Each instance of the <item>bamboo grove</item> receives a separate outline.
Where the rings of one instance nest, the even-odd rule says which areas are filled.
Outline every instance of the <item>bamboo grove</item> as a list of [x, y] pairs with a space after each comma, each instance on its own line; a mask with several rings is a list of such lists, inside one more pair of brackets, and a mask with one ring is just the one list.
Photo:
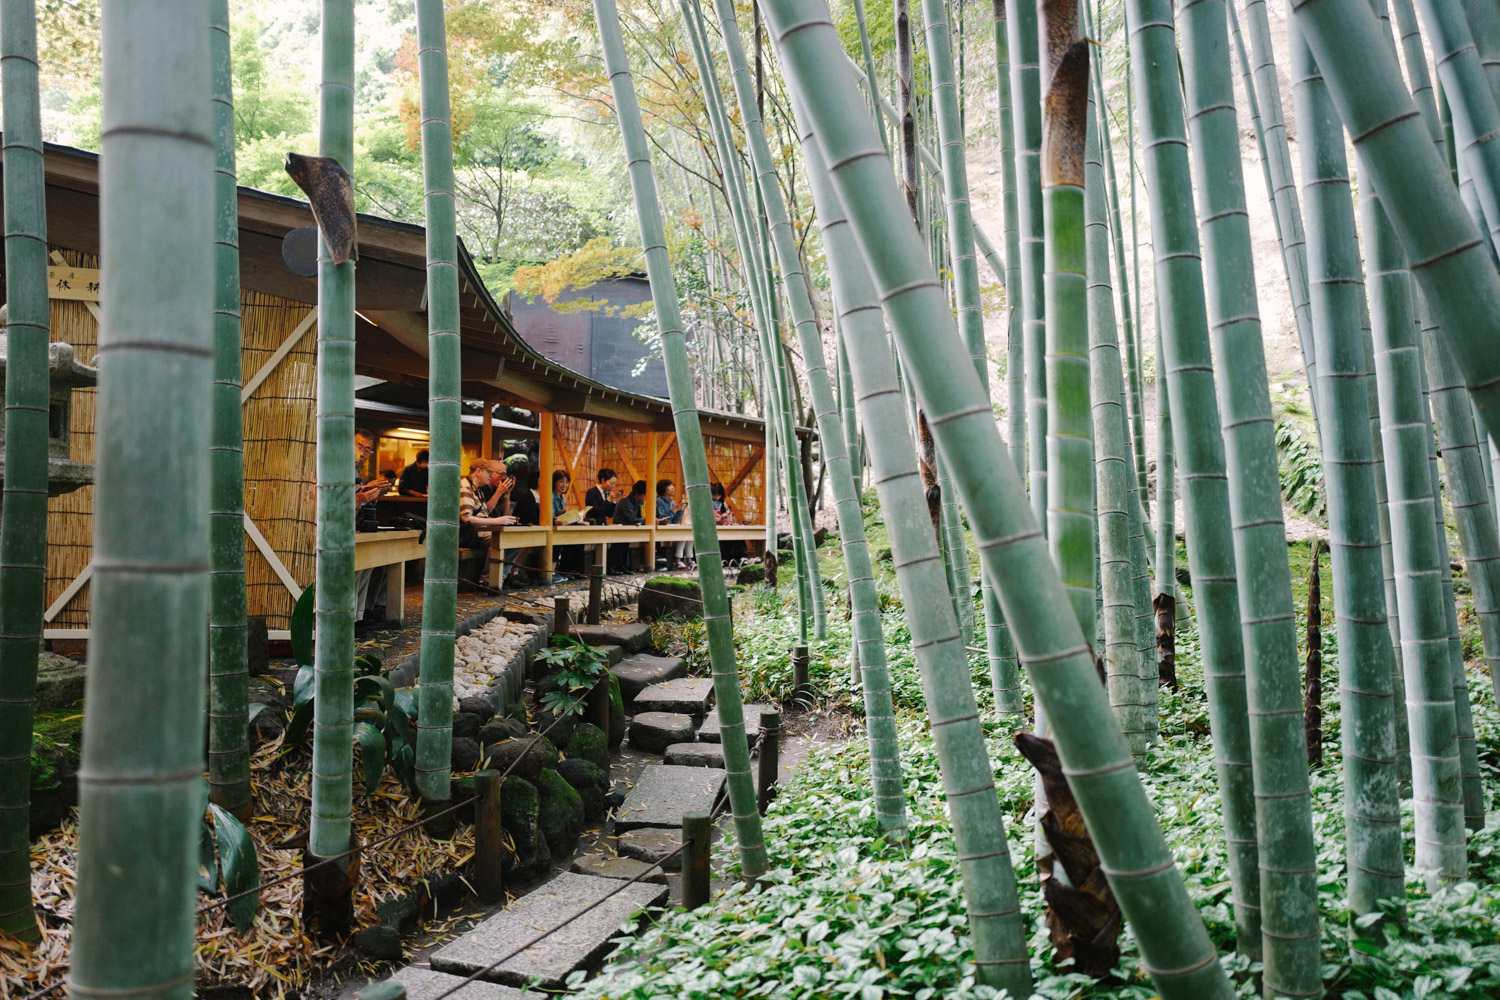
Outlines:
[[[1156, 816], [1149, 788], [1163, 686], [1175, 686], [1175, 629], [1193, 621], [1206, 697], [1235, 952], [1253, 962], [1265, 997], [1316, 997], [1325, 991], [1313, 792], [1262, 289], [1284, 283], [1326, 491], [1338, 674], [1345, 903], [1361, 934], [1400, 922], [1411, 871], [1437, 893], [1471, 875], [1466, 842], [1487, 814], [1455, 593], [1469, 585], [1492, 691], [1500, 692], [1500, 16], [1490, 3], [1434, 0], [1290, 0], [1282, 68], [1265, 1], [898, 0], [880, 8], [815, 0], [683, 0], [659, 8], [596, 0], [573, 14], [602, 54], [592, 97], [623, 153], [683, 462], [740, 872], [754, 880], [768, 870], [698, 411], [706, 382], [693, 368], [667, 201], [676, 187], [707, 177], [720, 281], [739, 304], [739, 334], [766, 430], [767, 484], [782, 499], [802, 641], [820, 640], [847, 603], [878, 826], [890, 845], [906, 843], [910, 821], [876, 567], [862, 506], [865, 485], [877, 498], [938, 758], [978, 981], [1028, 997], [1038, 974], [1012, 852], [1029, 837], [1045, 852], [1047, 789], [1021, 821], [1001, 808], [986, 730], [1050, 738], [1145, 970], [1162, 998], [1230, 998], [1249, 980], [1217, 951]], [[97, 514], [71, 989], [79, 995], [191, 996], [201, 771], [218, 807], [250, 812], [238, 263], [229, 3], [104, 0], [99, 487], [112, 497]], [[38, 935], [28, 884], [26, 734], [43, 613], [48, 321], [35, 0], [3, 0], [6, 262], [5, 496], [0, 522], [0, 930], [26, 941]], [[432, 473], [422, 635], [414, 783], [430, 812], [450, 805], [461, 407], [454, 143], [445, 13], [464, 4], [418, 0], [415, 10], [427, 245]], [[334, 859], [358, 846], [351, 821], [354, 767], [354, 272], [324, 232], [318, 261], [316, 683], [308, 859]], [[319, 153], [354, 176], [355, 2], [322, 0]], [[671, 42], [695, 157], [668, 156], [636, 88], [646, 69], [632, 38], [646, 18]], [[814, 427], [847, 577], [820, 577], [807, 423]], [[1003, 225], [997, 241], [976, 220], [978, 147], [988, 144]], [[349, 893], [343, 862], [307, 882], [332, 926]], [[1256, 270], [1250, 202], [1269, 206], [1279, 266]], [[1247, 177], [1240, 148], [1248, 135], [1262, 167]]]

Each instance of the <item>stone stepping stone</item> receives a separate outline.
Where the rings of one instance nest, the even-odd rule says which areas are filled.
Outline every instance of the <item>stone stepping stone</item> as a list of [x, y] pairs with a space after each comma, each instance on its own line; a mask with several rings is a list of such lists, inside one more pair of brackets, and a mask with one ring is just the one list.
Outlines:
[[635, 697], [635, 709], [639, 712], [664, 712], [679, 713], [701, 718], [706, 715], [713, 699], [713, 681], [703, 678], [680, 678], [649, 686]]
[[[417, 967], [412, 966], [401, 969], [388, 980], [399, 983], [405, 988], [409, 1000], [431, 1000], [446, 993], [463, 982], [464, 977]], [[451, 994], [450, 1000], [521, 1000], [529, 995], [517, 989], [483, 982], [474, 982]]]
[[[643, 867], [664, 858], [679, 847], [682, 843], [680, 829], [648, 828], [629, 831], [620, 835], [618, 839], [618, 848], [625, 860], [632, 860]], [[680, 872], [682, 864], [682, 854], [678, 853], [655, 870], [669, 872]]]
[[683, 815], [699, 812], [710, 812], [723, 786], [725, 778], [724, 772], [709, 768], [675, 765], [648, 765], [616, 814], [615, 831], [623, 832], [643, 827], [665, 827], [679, 830]]
[[669, 895], [665, 885], [634, 883], [564, 927], [563, 923], [622, 887], [618, 879], [571, 873], [562, 873], [431, 955], [431, 965], [438, 971], [467, 975], [477, 972], [545, 930], [558, 929], [532, 947], [484, 973], [484, 980], [515, 986], [527, 986], [536, 978], [541, 989], [560, 990], [567, 975], [578, 969], [592, 968], [610, 949], [623, 921], [642, 909], [662, 903]]
[[642, 653], [629, 657], [610, 669], [611, 673], [619, 680], [623, 697], [627, 701], [634, 700], [646, 689], [654, 685], [684, 677], [686, 673], [686, 661], [679, 657], [662, 657]]
[[670, 765], [677, 765], [694, 767], [725, 768], [722, 744], [715, 743], [682, 743], [669, 746], [665, 753], [665, 764]]
[[577, 638], [589, 645], [597, 646], [612, 645], [622, 646], [627, 653], [636, 653], [645, 649], [650, 643], [650, 623], [621, 623], [606, 625], [574, 625], [573, 631]]
[[635, 716], [630, 725], [629, 739], [632, 746], [653, 753], [663, 753], [670, 745], [691, 741], [696, 737], [692, 718], [686, 715], [663, 712], [645, 712]]
[[620, 880], [628, 880], [644, 873], [642, 881], [663, 884], [667, 881], [665, 873], [660, 869], [651, 869], [648, 863], [631, 857], [612, 856], [591, 856], [577, 859], [573, 863], [571, 870], [575, 873]]
[[[747, 704], [742, 707], [747, 738], [752, 746], [760, 733], [759, 719], [761, 711], [770, 709], [774, 706], [757, 704]], [[709, 714], [698, 730], [698, 740], [707, 743], [721, 743], [721, 728], [717, 705]]]
[[627, 654], [622, 646], [611, 644], [595, 647], [597, 652], [603, 655], [605, 659], [606, 665], [612, 667], [622, 662]]

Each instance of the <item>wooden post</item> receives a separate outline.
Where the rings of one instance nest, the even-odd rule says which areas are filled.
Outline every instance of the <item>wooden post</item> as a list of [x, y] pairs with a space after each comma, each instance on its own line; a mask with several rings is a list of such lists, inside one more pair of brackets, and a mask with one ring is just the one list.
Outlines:
[[554, 616], [553, 635], [566, 637], [571, 634], [570, 620], [571, 616], [569, 596], [564, 595], [554, 596]]
[[405, 561], [394, 563], [386, 567], [385, 580], [386, 602], [386, 617], [404, 627], [405, 621], [404, 603], [405, 589]]
[[797, 702], [810, 702], [812, 697], [809, 675], [810, 658], [809, 647], [800, 645], [795, 647], [792, 658], [793, 678], [794, 689], [792, 698]]
[[644, 520], [650, 528], [650, 537], [644, 546], [645, 560], [645, 572], [654, 573], [656, 568], [655, 485], [658, 478], [658, 446], [659, 434], [655, 430], [647, 431], [647, 494], [645, 503]]
[[483, 411], [481, 423], [481, 435], [480, 458], [487, 460], [493, 458], [493, 419], [492, 421], [494, 401], [486, 398], [483, 402]]
[[586, 622], [590, 625], [596, 625], [600, 623], [602, 607], [602, 591], [604, 572], [604, 545], [596, 546], [596, 558], [589, 571], [589, 580], [588, 603], [586, 615]]
[[682, 841], [687, 845], [682, 864], [683, 875], [681, 904], [685, 910], [693, 910], [708, 902], [710, 885], [711, 824], [709, 814], [704, 811], [685, 815], [682, 820]]
[[401, 984], [390, 980], [370, 985], [359, 991], [357, 995], [358, 1000], [407, 1000], [408, 995], [405, 987]]
[[759, 719], [760, 731], [758, 808], [761, 814], [765, 814], [773, 796], [779, 773], [780, 714], [776, 709], [762, 709]]
[[546, 540], [541, 555], [541, 575], [544, 583], [551, 582], [554, 562], [553, 534], [555, 530], [552, 513], [553, 506], [551, 481], [555, 465], [554, 449], [555, 419], [551, 411], [539, 411], [540, 433], [539, 458], [538, 462], [539, 480], [538, 491], [540, 498], [539, 523], [546, 528]]
[[604, 735], [607, 747], [610, 729], [611, 705], [609, 677], [607, 667], [599, 680], [591, 690], [585, 702], [585, 721], [599, 729]]
[[501, 819], [501, 793], [502, 777], [500, 771], [487, 769], [475, 772], [475, 782], [478, 798], [475, 808], [474, 885], [476, 894], [482, 902], [492, 903], [504, 898], [502, 845], [504, 838]]

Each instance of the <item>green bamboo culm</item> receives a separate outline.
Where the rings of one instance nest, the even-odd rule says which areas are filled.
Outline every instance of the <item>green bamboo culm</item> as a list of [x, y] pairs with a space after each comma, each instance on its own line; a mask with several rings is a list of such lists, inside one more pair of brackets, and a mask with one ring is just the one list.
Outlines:
[[1079, 34], [1077, 0], [1045, 0], [1038, 10], [1038, 34], [1047, 47], [1042, 52], [1043, 123], [1041, 165], [1045, 241], [1043, 275], [1045, 331], [1047, 514], [1049, 546], [1085, 638], [1095, 634], [1094, 463], [1089, 378], [1089, 335], [1084, 227], [1084, 180], [1088, 126], [1089, 66], [1087, 43]]
[[99, 495], [112, 498], [94, 516], [90, 652], [81, 768], [76, 906], [73, 915], [68, 991], [70, 997], [187, 1000], [194, 994], [197, 874], [202, 820], [210, 559], [209, 498], [214, 326], [214, 139], [208, 4], [142, 0], [135, 3], [106, 2], [102, 7], [101, 298], [95, 465]]
[[[1227, 182], [1227, 172], [1240, 161], [1233, 114], [1214, 114], [1214, 107], [1230, 109], [1226, 21], [1222, 8], [1210, 2], [1184, 12], [1184, 88], [1163, 68], [1175, 62], [1172, 7], [1161, 0], [1130, 0], [1132, 60], [1141, 106], [1160, 324], [1159, 370], [1165, 377], [1172, 412], [1174, 451], [1181, 459], [1187, 551], [1198, 613], [1205, 675], [1231, 861], [1238, 948], [1254, 955], [1258, 914], [1268, 995], [1310, 995], [1318, 990], [1318, 932], [1311, 813], [1301, 731], [1302, 709], [1289, 570], [1280, 521], [1280, 496], [1267, 399], [1230, 398], [1229, 422], [1238, 423], [1226, 444], [1234, 459], [1226, 463], [1210, 347], [1210, 325], [1226, 371], [1252, 375], [1219, 380], [1242, 394], [1263, 365], [1249, 258], [1242, 181]], [[1204, 201], [1204, 238], [1211, 260], [1205, 276], [1191, 205], [1174, 192], [1191, 189], [1183, 101], [1184, 91], [1195, 142], [1203, 152], [1193, 164], [1220, 177], [1197, 177]], [[1169, 562], [1157, 567], [1159, 594], [1173, 585]], [[1230, 488], [1228, 468], [1241, 473]], [[1248, 778], [1253, 778], [1253, 800], [1247, 797]], [[1272, 532], [1256, 528], [1264, 519]]]
[[[355, 261], [335, 264], [320, 233], [318, 282], [317, 481], [316, 641], [315, 646], [316, 696], [313, 729], [313, 769], [309, 853], [325, 859], [342, 853], [350, 847], [353, 776], [353, 715], [355, 583], [354, 342]], [[322, 0], [322, 79], [319, 95], [319, 155], [336, 159], [353, 176], [354, 0]]]
[[841, 334], [847, 339], [856, 395], [866, 427], [872, 429], [872, 472], [890, 534], [898, 583], [909, 615], [927, 709], [934, 736], [957, 847], [976, 965], [982, 983], [1008, 988], [1013, 996], [1029, 996], [1031, 985], [1024, 928], [1007, 842], [1004, 814], [996, 794], [959, 625], [946, 589], [945, 573], [935, 536], [928, 528], [926, 497], [919, 478], [914, 442], [901, 415], [904, 405], [877, 295], [841, 199], [831, 183], [822, 152], [810, 128], [810, 117], [794, 89], [793, 95], [813, 199], [820, 220]]
[[1395, 724], [1393, 647], [1386, 621], [1375, 464], [1366, 353], [1361, 265], [1342, 128], [1316, 70], [1294, 29], [1292, 64], [1307, 223], [1310, 313], [1316, 355], [1322, 452], [1330, 528], [1330, 551], [1339, 655], [1341, 739], [1349, 909], [1356, 917], [1379, 911], [1378, 901], [1405, 899], [1404, 869]]
[[876, 816], [882, 828], [893, 841], [905, 840], [906, 808], [890, 684], [873, 570], [840, 417], [834, 399], [819, 329], [769, 144], [760, 118], [731, 0], [718, 4], [723, 42], [742, 117], [750, 158], [767, 212], [770, 233], [785, 282], [819, 432], [823, 459], [828, 467], [847, 570], [854, 631], [858, 651], [872, 764]]
[[0, 510], [0, 930], [27, 943], [41, 940], [31, 892], [29, 815], [34, 694], [45, 597], [49, 445], [49, 323], [47, 234], [37, 54], [35, 0], [5, 0], [0, 6], [0, 77], [3, 81], [5, 280], [7, 320], [3, 328], [5, 351], [4, 495]]
[[750, 764], [735, 657], [730, 610], [711, 503], [707, 461], [679, 313], [677, 292], [666, 249], [658, 198], [641, 117], [614, 0], [595, 0], [594, 10], [621, 131], [659, 327], [691, 519], [718, 712], [722, 723], [726, 778], [743, 874], [756, 879], [767, 870], [767, 860]]
[[1395, 563], [1414, 798], [1416, 867], [1452, 879], [1462, 878], [1466, 869], [1462, 787], [1446, 625], [1438, 563], [1440, 559], [1426, 449], [1426, 424], [1421, 393], [1421, 359], [1410, 275], [1391, 223], [1382, 210], [1385, 199], [1366, 189], [1359, 198], [1363, 231], [1368, 241], [1367, 265], [1379, 404]]
[[459, 535], [458, 517], [462, 452], [461, 444], [460, 317], [452, 134], [446, 31], [443, 0], [416, 0], [423, 170], [425, 184], [428, 323], [430, 466], [426, 516], [428, 547], [425, 563], [415, 772], [417, 788], [426, 808], [435, 811], [445, 808], [450, 798], [454, 661]]
[[905, 221], [899, 190], [891, 183], [889, 163], [846, 70], [837, 65], [841, 44], [824, 5], [800, 0], [770, 0], [764, 6], [788, 85], [797, 92], [828, 164], [831, 182], [846, 211], [872, 278], [975, 533], [976, 545], [1001, 589], [1001, 601], [1039, 702], [1049, 709], [1062, 762], [1124, 913], [1133, 925], [1145, 964], [1163, 998], [1228, 998], [1233, 992], [1203, 925], [1187, 895], [1095, 670], [1094, 662], [1040, 532], [1024, 500], [1023, 488], [956, 331], [942, 290], [917, 232]]
[[1046, 414], [1044, 353], [1045, 341], [1043, 278], [1045, 245], [1041, 174], [1042, 110], [1036, 4], [1023, 0], [1007, 8], [1006, 26], [1008, 41], [1018, 199], [1017, 226], [1019, 233], [1019, 283], [1008, 287], [1008, 299], [1013, 297], [1020, 311], [1020, 351], [1010, 350], [1009, 367], [1010, 383], [1022, 391], [1011, 396], [1010, 407], [1022, 407], [1025, 419], [1025, 440], [1018, 434], [1020, 419], [1011, 420], [1011, 445], [1016, 454], [1015, 461], [1029, 472], [1027, 480], [1033, 514], [1046, 531]]
[[[1022, 353], [1020, 314], [1015, 301], [1020, 289], [1020, 254], [1017, 181], [1011, 89], [1009, 46], [1005, 0], [992, 0], [994, 45], [996, 50], [996, 86], [998, 101], [1001, 175], [1003, 186], [1006, 308], [1005, 319], [1007, 336], [1006, 413], [1008, 439], [1012, 456], [1017, 461], [1019, 474], [1024, 476], [1025, 415], [1021, 377], [1024, 365]], [[1024, 697], [1015, 647], [992, 581], [986, 581], [984, 600], [991, 679], [997, 714], [1003, 719], [1024, 720]]]
[[[1108, 696], [1130, 749], [1139, 760], [1147, 746], [1142, 720], [1140, 651], [1137, 630], [1132, 531], [1138, 519], [1131, 503], [1135, 469], [1130, 459], [1124, 386], [1109, 269], [1110, 232], [1098, 129], [1089, 130], [1084, 192], [1087, 215], [1086, 244], [1088, 272], [1088, 327], [1100, 558], [1099, 571], [1103, 595], [1104, 655]], [[1095, 87], [1090, 100], [1096, 102], [1100, 90]]]
[[248, 633], [245, 568], [239, 255], [233, 92], [228, 0], [212, 0], [210, 34], [216, 159], [215, 182], [215, 232], [214, 381], [212, 390], [210, 639], [209, 774], [211, 799], [243, 821], [250, 817], [251, 799], [248, 718]]
[[1415, 277], [1491, 433], [1500, 432], [1500, 354], [1493, 346], [1500, 338], [1500, 279], [1478, 228], [1469, 217], [1406, 86], [1394, 53], [1386, 47], [1376, 15], [1366, 4], [1305, 0], [1294, 0], [1292, 6], [1347, 131], [1353, 137], [1364, 175], [1378, 194]]

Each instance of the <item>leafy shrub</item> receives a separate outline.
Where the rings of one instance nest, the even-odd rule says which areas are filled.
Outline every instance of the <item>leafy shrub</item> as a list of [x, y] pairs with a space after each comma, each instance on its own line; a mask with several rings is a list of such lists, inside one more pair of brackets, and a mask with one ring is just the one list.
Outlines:
[[1284, 500], [1300, 514], [1326, 522], [1327, 511], [1320, 459], [1313, 444], [1283, 415], [1277, 419], [1275, 426], [1275, 439], [1279, 457], [1281, 489]]

